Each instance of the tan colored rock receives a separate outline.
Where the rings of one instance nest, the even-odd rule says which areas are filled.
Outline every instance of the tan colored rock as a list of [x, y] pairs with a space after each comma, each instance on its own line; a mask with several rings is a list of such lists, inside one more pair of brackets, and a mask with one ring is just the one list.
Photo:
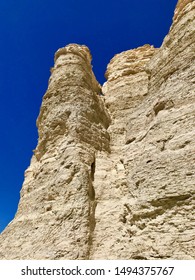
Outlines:
[[[97, 204], [95, 218], [96, 216], [96, 225], [93, 237], [93, 244], [91, 250], [91, 259], [128, 259], [132, 257], [131, 250], [130, 238], [125, 222], [126, 220], [123, 212], [125, 204], [133, 202], [130, 189], [127, 178], [127, 170], [125, 164], [127, 159], [125, 153], [127, 128], [130, 116], [136, 111], [136, 109], [146, 97], [148, 93], [148, 75], [144, 68], [156, 51], [153, 46], [146, 45], [137, 49], [124, 52], [115, 56], [108, 66], [106, 74], [108, 80], [104, 85], [102, 90], [105, 95], [105, 103], [110, 113], [112, 121], [108, 129], [111, 138], [110, 145], [111, 152], [109, 156], [104, 152], [98, 152], [96, 156], [96, 168], [94, 186], [96, 193]], [[132, 139], [127, 141], [134, 141], [134, 137], [132, 134]]]
[[1, 235], [0, 259], [89, 259], [91, 236], [94, 227], [95, 195], [93, 184], [93, 174], [95, 170], [95, 151], [100, 150], [109, 151], [109, 136], [106, 130], [110, 121], [109, 117], [104, 108], [103, 103], [98, 95], [100, 89], [91, 69], [91, 57], [87, 46], [70, 45], [57, 51], [55, 58], [55, 63], [49, 83], [48, 89], [44, 97], [37, 123], [39, 134], [39, 141], [30, 165], [25, 174], [25, 180], [22, 188], [20, 201], [17, 213], [14, 219]]
[[174, 23], [178, 20], [187, 12], [191, 9], [191, 5], [193, 5], [193, 0], [178, 0], [178, 3], [177, 3], [175, 11], [173, 21], [174, 19]]
[[21, 198], [16, 216], [0, 236], [0, 259], [195, 259], [195, 253], [195, 95], [195, 36], [194, 32], [195, 20], [195, 1], [179, 0], [176, 9], [172, 26], [160, 49], [148, 45], [116, 55], [109, 64], [106, 73], [107, 81], [102, 88], [104, 96], [100, 97], [101, 88], [95, 78], [91, 68], [91, 56], [87, 47], [72, 44], [56, 51], [55, 63], [37, 122], [39, 133], [39, 141], [29, 167], [25, 173], [25, 179], [21, 192]]
[[[99, 191], [100, 195], [100, 201], [97, 205], [96, 212], [96, 228], [94, 232], [94, 245], [92, 258], [123, 259], [194, 259], [195, 255], [195, 162], [194, 157], [195, 143], [194, 139], [195, 133], [195, 100], [194, 96], [195, 88], [194, 84], [195, 70], [194, 58], [195, 52], [195, 38], [194, 34], [195, 18], [194, 8], [195, 2], [191, 1], [182, 7], [177, 6], [180, 16], [180, 20], [175, 20], [162, 46], [158, 51], [147, 46], [122, 53], [114, 57], [108, 67], [107, 74], [108, 81], [103, 87], [107, 106], [112, 118], [112, 123], [108, 130], [111, 137], [111, 155], [109, 160], [99, 152], [99, 166], [105, 166], [101, 169], [107, 170], [106, 174], [102, 171], [98, 179], [98, 164], [96, 164], [97, 184], [95, 179], [94, 186], [101, 185], [101, 176], [104, 175], [102, 179], [103, 189]], [[109, 219], [115, 225], [109, 227]], [[109, 179], [107, 185], [105, 175]], [[144, 57], [148, 54], [147, 61]], [[134, 61], [134, 57], [139, 59]]]

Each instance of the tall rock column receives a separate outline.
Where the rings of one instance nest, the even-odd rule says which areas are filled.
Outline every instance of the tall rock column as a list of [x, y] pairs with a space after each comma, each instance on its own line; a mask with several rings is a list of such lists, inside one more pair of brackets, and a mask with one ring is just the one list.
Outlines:
[[0, 259], [88, 259], [91, 243], [91, 238], [95, 224], [94, 220], [96, 201], [93, 183], [95, 168], [95, 155], [97, 150], [109, 151], [109, 136], [106, 130], [110, 122], [109, 117], [99, 96], [100, 86], [96, 80], [91, 68], [91, 56], [87, 47], [73, 44], [58, 50], [55, 55], [55, 63], [49, 83], [48, 89], [44, 97], [37, 123], [39, 134], [38, 144], [34, 152], [30, 166], [25, 173], [25, 180], [21, 192], [21, 197], [17, 213], [14, 219], [1, 235], [0, 240], [1, 247], [0, 254]]

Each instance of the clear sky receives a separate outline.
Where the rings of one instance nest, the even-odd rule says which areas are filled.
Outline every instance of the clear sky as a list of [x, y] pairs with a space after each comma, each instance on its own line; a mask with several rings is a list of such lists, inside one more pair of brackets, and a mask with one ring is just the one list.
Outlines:
[[36, 124], [36, 119], [38, 115], [42, 98], [46, 90], [50, 74], [49, 70], [53, 65], [53, 57], [56, 50], [70, 43], [86, 44], [90, 49], [93, 57], [93, 69], [99, 82], [103, 84], [106, 66], [112, 57], [117, 53], [149, 43], [156, 47], [160, 46], [171, 25], [174, 9], [178, 0], [101, 0], [95, 1], [89, 0], [0, 0], [0, 59], [1, 63], [0, 74], [0, 96], [1, 108], [0, 112], [1, 130], [0, 145], [1, 149], [0, 160], [0, 232], [12, 220], [16, 212], [19, 199], [19, 193], [23, 182], [25, 170], [29, 165], [33, 150], [36, 146], [38, 138]]

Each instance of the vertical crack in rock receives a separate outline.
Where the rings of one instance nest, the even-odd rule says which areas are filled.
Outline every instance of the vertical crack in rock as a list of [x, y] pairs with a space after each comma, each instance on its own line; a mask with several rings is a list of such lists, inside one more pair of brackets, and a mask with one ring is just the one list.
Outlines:
[[91, 180], [94, 181], [95, 167], [95, 158], [93, 162], [91, 165]]
[[123, 208], [123, 204], [130, 199], [134, 198], [130, 189], [128, 190], [127, 172], [126, 167], [127, 163], [126, 154], [124, 149], [128, 140], [126, 138], [135, 137], [135, 133], [127, 137], [127, 121], [130, 121], [133, 113], [147, 95], [148, 87], [148, 74], [145, 70], [145, 66], [154, 54], [156, 50], [152, 46], [146, 45], [137, 49], [124, 52], [115, 56], [108, 65], [106, 74], [107, 80], [103, 87], [103, 92], [107, 109], [112, 119], [112, 122], [108, 129], [110, 136], [110, 148], [111, 152], [109, 155], [104, 152], [98, 152], [96, 156], [96, 171], [94, 184], [96, 191], [96, 198], [98, 202], [96, 209], [96, 224], [90, 258], [93, 259], [110, 259], [125, 258], [130, 246], [128, 236], [125, 232], [125, 228], [123, 223], [121, 223], [121, 212]]
[[95, 228], [96, 225], [95, 212], [97, 204], [95, 192], [94, 185], [93, 185], [95, 173], [95, 157], [94, 160], [91, 165], [90, 179], [89, 190], [89, 248], [88, 259], [90, 259], [91, 250], [93, 243], [93, 235]]
[[[112, 123], [108, 129], [110, 136], [110, 154], [98, 152], [96, 158], [96, 168], [95, 185], [98, 204], [96, 208], [96, 225], [91, 253], [91, 259], [160, 259], [172, 258], [179, 259], [185, 258], [190, 259], [194, 257], [195, 239], [193, 230], [195, 210], [194, 203], [194, 164], [193, 151], [195, 146], [194, 137], [194, 89], [194, 54], [193, 47], [194, 43], [193, 28], [195, 18], [194, 13], [195, 1], [179, 1], [178, 7], [181, 19], [174, 22], [160, 49], [155, 49], [148, 45], [116, 55], [111, 61], [107, 68], [106, 74], [107, 80], [103, 87], [103, 92], [106, 106], [112, 119]], [[165, 205], [158, 206], [154, 205], [154, 201], [164, 201]]]

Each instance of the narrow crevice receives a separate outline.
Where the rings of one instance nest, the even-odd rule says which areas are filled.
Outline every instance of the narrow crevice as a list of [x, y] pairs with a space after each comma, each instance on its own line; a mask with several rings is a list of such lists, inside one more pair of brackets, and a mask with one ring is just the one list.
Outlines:
[[91, 167], [89, 179], [89, 187], [88, 191], [89, 199], [90, 201], [94, 201], [95, 199], [95, 192], [93, 183], [94, 179], [95, 169], [95, 158], [93, 162], [91, 165]]
[[93, 234], [95, 229], [96, 223], [95, 216], [95, 212], [97, 204], [97, 201], [94, 201], [90, 203], [90, 207], [89, 220], [89, 227], [90, 231], [89, 238], [89, 251], [90, 253], [91, 246], [93, 242]]
[[89, 181], [89, 233], [88, 246], [89, 244], [88, 253], [88, 259], [90, 259], [91, 250], [93, 243], [93, 236], [96, 224], [95, 214], [97, 203], [96, 199], [95, 198], [95, 191], [93, 183], [94, 179], [95, 171], [95, 158], [93, 162], [91, 165], [91, 169]]
[[152, 206], [157, 207], [163, 207], [165, 210], [173, 208], [176, 205], [178, 205], [178, 203], [187, 203], [186, 201], [190, 199], [192, 196], [192, 194], [188, 193], [190, 194], [184, 194], [172, 196], [169, 196], [155, 200], [153, 200], [150, 202]]
[[91, 165], [91, 180], [94, 181], [95, 167], [95, 159], [94, 161]]

